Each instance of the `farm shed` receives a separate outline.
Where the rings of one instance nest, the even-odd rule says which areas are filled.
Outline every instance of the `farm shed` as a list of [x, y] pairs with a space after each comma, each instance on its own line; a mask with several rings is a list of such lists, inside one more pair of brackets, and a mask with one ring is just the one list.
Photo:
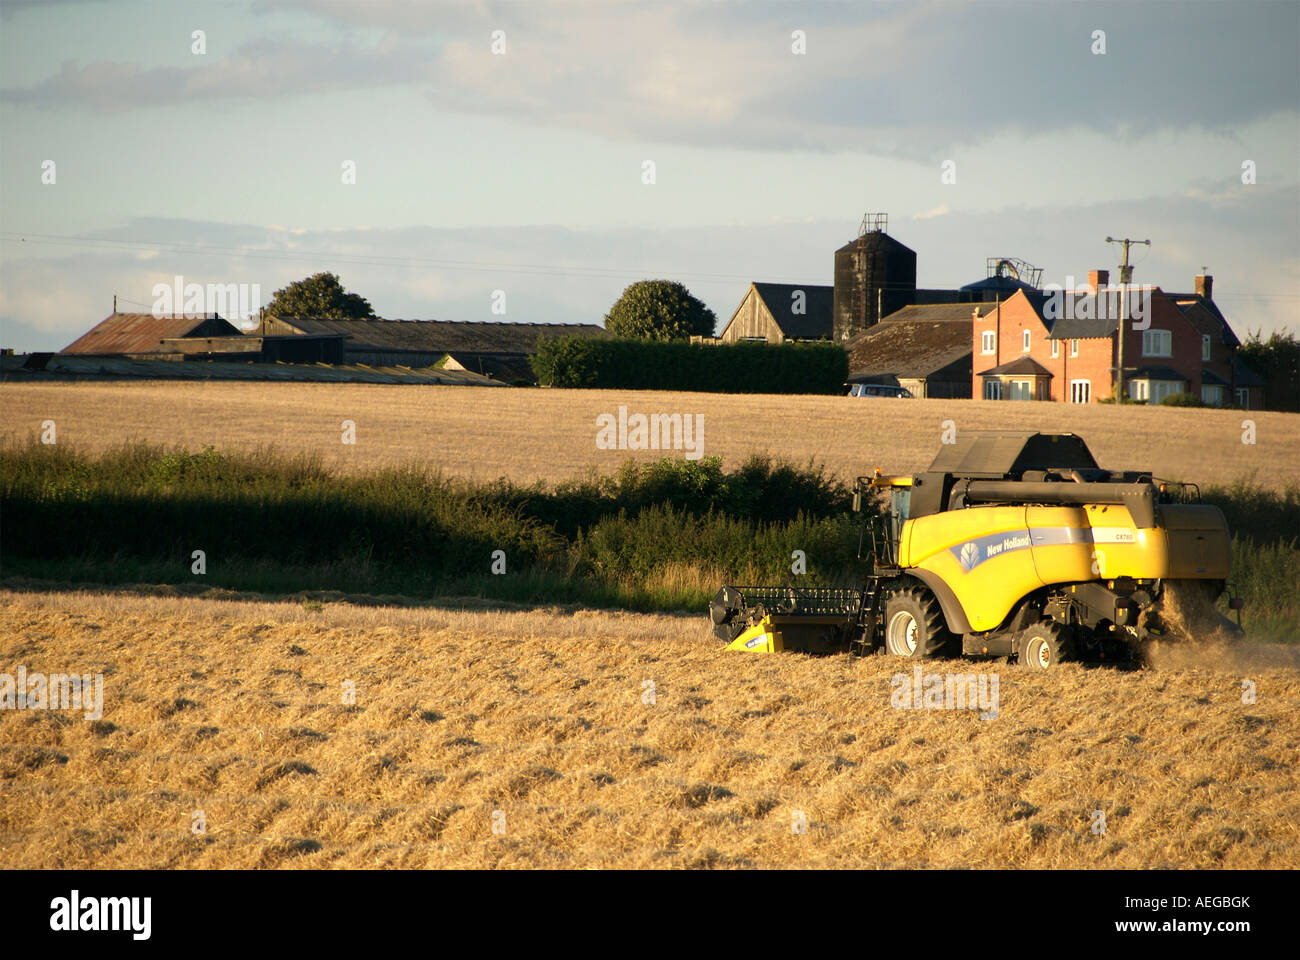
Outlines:
[[731, 318], [717, 339], [724, 342], [761, 341], [772, 343], [802, 340], [825, 340], [831, 338], [833, 287], [807, 284], [782, 284], [753, 282]]
[[208, 360], [238, 360], [277, 363], [318, 363], [343, 364], [343, 336], [329, 334], [293, 336], [248, 334], [239, 336], [171, 338], [163, 339], [163, 353], [181, 359]]
[[608, 337], [604, 328], [593, 324], [554, 324], [417, 320], [289, 318], [267, 316], [262, 323], [261, 332], [270, 335], [331, 335], [343, 337], [344, 363], [377, 366], [427, 367], [444, 362], [447, 369], [461, 369], [509, 380], [533, 379], [529, 358], [536, 353], [539, 340], [546, 336]]
[[212, 380], [447, 385], [505, 387], [504, 382], [467, 371], [430, 368], [384, 367], [314, 363], [263, 363], [218, 359], [202, 362], [173, 362], [166, 358], [153, 358], [65, 354], [31, 354], [20, 365], [0, 359], [0, 378], [7, 380], [31, 379], [89, 379]]
[[459, 351], [449, 354], [437, 365], [446, 370], [468, 371], [495, 379], [504, 383], [535, 382], [536, 376], [529, 361], [528, 355], [516, 355], [475, 353]]
[[156, 316], [151, 313], [120, 313], [115, 311], [65, 348], [59, 353], [101, 356], [152, 357], [177, 351], [166, 346], [164, 341], [182, 338], [215, 337], [242, 337], [241, 330], [216, 314], [204, 315], [170, 315]]
[[849, 382], [899, 385], [910, 391], [914, 397], [947, 398], [969, 398], [971, 394], [971, 356], [972, 304], [908, 305], [844, 344], [849, 353]]

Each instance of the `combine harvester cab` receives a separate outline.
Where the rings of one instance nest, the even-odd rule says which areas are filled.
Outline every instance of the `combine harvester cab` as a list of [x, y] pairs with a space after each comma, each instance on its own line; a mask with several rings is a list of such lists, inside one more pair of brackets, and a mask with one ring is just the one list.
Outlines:
[[723, 587], [709, 607], [716, 634], [734, 649], [749, 651], [842, 649], [852, 643], [911, 659], [957, 654], [1017, 658], [1026, 665], [1046, 668], [1069, 658], [1131, 656], [1148, 640], [1193, 639], [1219, 631], [1240, 632], [1240, 627], [1216, 612], [1216, 602], [1227, 586], [1231, 548], [1227, 522], [1217, 507], [1201, 504], [1194, 485], [1160, 482], [1145, 472], [1104, 470], [1098, 466], [1083, 440], [1074, 434], [987, 432], [970, 434], [941, 450], [927, 471], [912, 477], [860, 476], [855, 489], [855, 508], [868, 491], [889, 494], [888, 514], [872, 527], [872, 568], [861, 588]]

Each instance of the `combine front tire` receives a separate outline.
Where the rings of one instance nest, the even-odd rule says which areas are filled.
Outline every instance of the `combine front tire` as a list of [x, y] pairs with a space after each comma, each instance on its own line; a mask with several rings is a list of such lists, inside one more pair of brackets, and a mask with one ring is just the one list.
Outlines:
[[1075, 657], [1072, 640], [1067, 631], [1058, 624], [1049, 620], [1043, 620], [1026, 628], [1020, 635], [1020, 664], [1037, 669], [1049, 669]]
[[884, 633], [886, 651], [891, 655], [917, 660], [944, 655], [955, 638], [947, 629], [939, 604], [929, 592], [918, 588], [909, 588], [888, 596], [885, 608]]

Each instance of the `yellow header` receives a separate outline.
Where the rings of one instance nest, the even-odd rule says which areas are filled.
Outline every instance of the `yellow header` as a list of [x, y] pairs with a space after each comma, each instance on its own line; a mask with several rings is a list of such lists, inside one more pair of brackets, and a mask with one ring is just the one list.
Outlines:
[[870, 485], [874, 487], [909, 487], [913, 485], [913, 476], [883, 476], [878, 468], [870, 479]]

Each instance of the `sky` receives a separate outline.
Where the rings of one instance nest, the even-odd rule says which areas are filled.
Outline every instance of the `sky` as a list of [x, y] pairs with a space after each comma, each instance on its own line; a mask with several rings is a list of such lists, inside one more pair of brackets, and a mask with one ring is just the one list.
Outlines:
[[1066, 284], [1121, 259], [1109, 236], [1152, 240], [1133, 251], [1135, 281], [1188, 292], [1203, 269], [1214, 275], [1214, 297], [1238, 334], [1300, 328], [1300, 2], [973, 2], [417, 2], [413, 0], [0, 0], [0, 347], [57, 351], [113, 310], [150, 310], [156, 283], [257, 284], [263, 304], [284, 284], [329, 269], [385, 318], [599, 323], [625, 286], [640, 279], [679, 279], [716, 312], [721, 330], [753, 281], [831, 284], [834, 250], [855, 237], [864, 212], [887, 212], [889, 233], [918, 252], [918, 286], [955, 287], [985, 277], [987, 257], [1018, 257], [1043, 268], [1042, 282]]

